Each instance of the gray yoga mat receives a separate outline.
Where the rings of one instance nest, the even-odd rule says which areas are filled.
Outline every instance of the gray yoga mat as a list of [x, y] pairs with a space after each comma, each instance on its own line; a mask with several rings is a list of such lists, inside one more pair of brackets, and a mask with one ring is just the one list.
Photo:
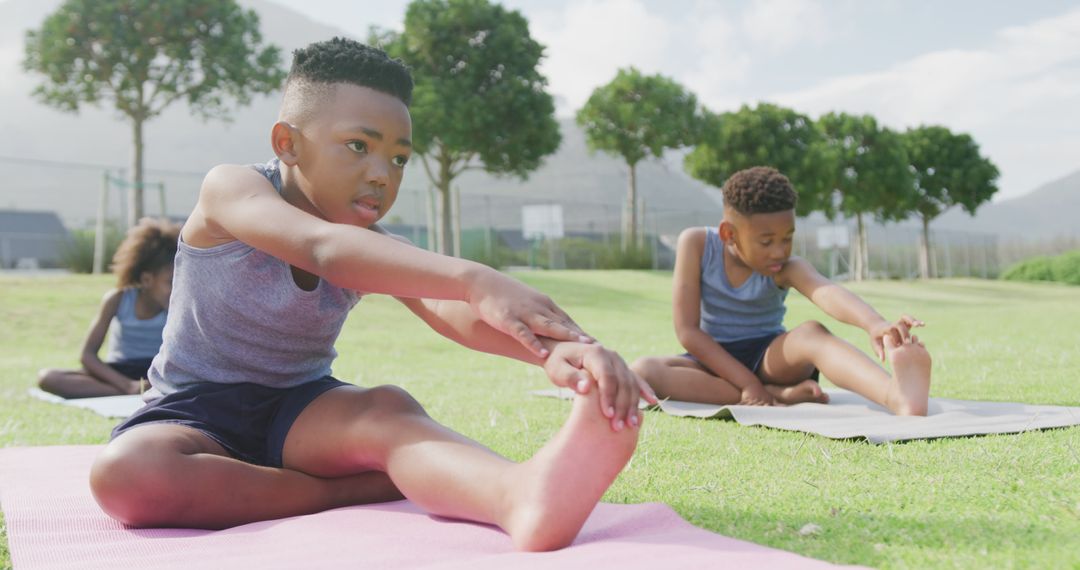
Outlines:
[[[907, 417], [895, 416], [882, 407], [852, 392], [829, 388], [830, 404], [807, 403], [784, 407], [729, 405], [714, 405], [668, 400], [662, 401], [659, 408], [668, 415], [702, 418], [732, 419], [743, 425], [759, 425], [774, 428], [812, 433], [835, 439], [864, 438], [871, 443], [1006, 433], [1080, 425], [1080, 407], [1073, 407], [931, 398], [927, 417]], [[571, 399], [574, 393], [567, 388], [533, 391], [533, 395]]]
[[135, 411], [142, 407], [144, 403], [139, 395], [126, 395], [88, 398], [66, 399], [33, 387], [28, 391], [29, 395], [40, 400], [52, 403], [85, 409], [109, 418], [125, 418], [129, 416]]

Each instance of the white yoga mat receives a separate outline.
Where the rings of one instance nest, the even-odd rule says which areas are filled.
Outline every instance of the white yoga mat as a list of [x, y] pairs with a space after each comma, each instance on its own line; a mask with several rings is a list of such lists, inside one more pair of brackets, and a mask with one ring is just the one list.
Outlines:
[[[1033, 430], [1080, 425], [1080, 407], [1071, 407], [931, 398], [927, 417], [895, 416], [882, 407], [852, 392], [836, 389], [826, 390], [830, 397], [830, 404], [806, 403], [784, 407], [729, 405], [715, 405], [666, 400], [661, 402], [660, 409], [669, 415], [702, 418], [733, 419], [743, 425], [760, 425], [773, 428], [812, 433], [835, 439], [863, 438], [873, 443], [990, 434], [1015, 433]], [[568, 388], [533, 391], [534, 395], [567, 399], [574, 397]]]
[[140, 395], [127, 395], [87, 398], [68, 399], [34, 388], [28, 391], [30, 396], [47, 402], [86, 409], [108, 418], [126, 418], [144, 405]]

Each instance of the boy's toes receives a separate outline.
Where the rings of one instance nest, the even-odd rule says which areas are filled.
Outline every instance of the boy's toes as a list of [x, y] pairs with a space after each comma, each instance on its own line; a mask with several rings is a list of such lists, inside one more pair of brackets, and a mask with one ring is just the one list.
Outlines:
[[817, 402], [825, 404], [829, 402], [829, 395], [815, 382], [814, 391], [814, 395]]

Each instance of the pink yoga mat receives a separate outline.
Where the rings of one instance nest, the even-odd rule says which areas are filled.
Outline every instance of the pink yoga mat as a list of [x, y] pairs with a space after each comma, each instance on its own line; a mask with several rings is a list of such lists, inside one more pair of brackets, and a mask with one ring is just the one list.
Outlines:
[[682, 568], [809, 569], [835, 567], [828, 563], [715, 534], [692, 526], [665, 505], [655, 503], [635, 505], [599, 504], [572, 547], [550, 553], [515, 553], [507, 535], [493, 527], [430, 517], [407, 501], [338, 509], [317, 514], [250, 524], [221, 531], [128, 528], [107, 517], [94, 502], [88, 489], [88, 469], [100, 446], [57, 446], [0, 449], [0, 502], [5, 516], [11, 557], [16, 570], [65, 568], [80, 569], [250, 568], [255, 569], [345, 568], [504, 569], [533, 568], [632, 569]]

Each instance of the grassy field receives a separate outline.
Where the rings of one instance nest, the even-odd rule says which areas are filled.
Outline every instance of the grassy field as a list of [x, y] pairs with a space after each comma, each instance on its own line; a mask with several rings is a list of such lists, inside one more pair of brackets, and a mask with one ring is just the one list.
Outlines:
[[[1010, 435], [878, 445], [738, 425], [732, 422], [682, 419], [648, 413], [636, 456], [604, 498], [613, 503], [665, 502], [694, 524], [723, 534], [835, 562], [887, 568], [1080, 568], [1080, 428]], [[920, 334], [935, 357], [933, 396], [1080, 406], [1080, 287], [964, 280], [925, 283], [871, 282], [851, 287], [889, 317], [907, 310], [929, 324]], [[368, 298], [352, 314], [339, 341], [335, 375], [362, 386], [395, 383], [410, 390], [438, 420], [512, 458], [525, 459], [556, 430], [569, 407], [566, 402], [529, 397], [527, 391], [548, 385], [541, 371], [519, 363], [467, 351], [440, 338], [389, 298]], [[82, 276], [25, 278], [0, 275], [0, 446], [104, 443], [113, 422], [85, 412], [42, 403], [25, 396], [39, 367], [76, 365], [77, 347], [110, 279]], [[670, 326], [670, 274], [643, 272], [536, 272], [518, 276], [551, 295], [591, 333], [630, 360], [639, 356], [680, 352]], [[862, 331], [830, 321], [796, 293], [789, 301], [788, 326], [814, 317], [866, 350], [869, 345]], [[0, 567], [10, 566], [6, 536], [0, 522]], [[798, 531], [811, 522], [821, 530], [805, 536]]]

